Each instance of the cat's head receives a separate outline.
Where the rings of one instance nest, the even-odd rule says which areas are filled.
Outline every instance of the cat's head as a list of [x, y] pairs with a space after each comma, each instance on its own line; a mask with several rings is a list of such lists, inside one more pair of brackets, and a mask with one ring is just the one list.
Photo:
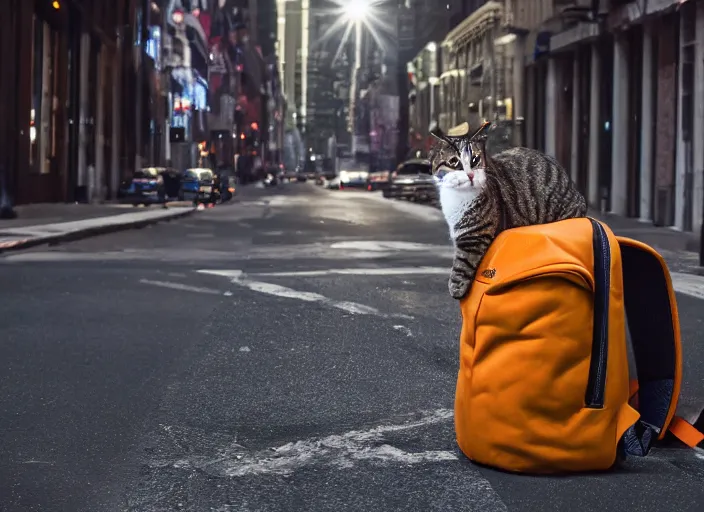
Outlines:
[[437, 183], [442, 187], [464, 187], [475, 188], [478, 192], [484, 189], [486, 182], [487, 155], [486, 150], [486, 136], [490, 123], [484, 123], [475, 131], [471, 133], [469, 124], [465, 122], [458, 126], [451, 129], [446, 133], [436, 126], [430, 132], [437, 140], [430, 154], [431, 167]]

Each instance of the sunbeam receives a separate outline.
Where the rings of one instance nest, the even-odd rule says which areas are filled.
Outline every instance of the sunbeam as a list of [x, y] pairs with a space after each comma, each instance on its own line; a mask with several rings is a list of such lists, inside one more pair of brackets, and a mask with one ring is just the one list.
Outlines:
[[395, 36], [396, 26], [388, 16], [384, 16], [384, 4], [387, 0], [331, 0], [335, 7], [317, 10], [320, 16], [335, 16], [336, 20], [323, 34], [318, 40], [311, 42], [311, 48], [321, 45], [342, 33], [341, 39], [335, 54], [335, 61], [339, 58], [350, 38], [354, 25], [359, 22], [369, 33], [378, 47], [386, 54], [392, 47], [390, 41]]

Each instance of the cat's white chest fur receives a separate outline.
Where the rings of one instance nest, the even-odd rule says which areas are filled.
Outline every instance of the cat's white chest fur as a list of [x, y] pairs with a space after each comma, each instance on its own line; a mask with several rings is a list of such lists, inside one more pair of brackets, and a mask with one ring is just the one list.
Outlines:
[[455, 235], [455, 227], [474, 201], [475, 201], [481, 192], [483, 183], [479, 183], [475, 173], [474, 186], [465, 172], [452, 172], [447, 174], [438, 187], [442, 212], [450, 231], [450, 236], [454, 241]]

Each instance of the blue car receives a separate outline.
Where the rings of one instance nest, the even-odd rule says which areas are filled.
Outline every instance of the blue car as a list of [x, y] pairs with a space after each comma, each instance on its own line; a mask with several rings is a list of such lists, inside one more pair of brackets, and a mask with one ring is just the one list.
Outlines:
[[122, 183], [118, 195], [123, 202], [130, 203], [136, 206], [142, 204], [146, 206], [156, 203], [164, 203], [166, 199], [166, 192], [164, 188], [164, 179], [162, 175], [165, 170], [164, 168], [150, 167], [135, 171], [131, 180]]
[[204, 168], [190, 168], [185, 171], [181, 179], [180, 198], [182, 200], [206, 203], [215, 203], [217, 199], [214, 184], [214, 174], [212, 170]]

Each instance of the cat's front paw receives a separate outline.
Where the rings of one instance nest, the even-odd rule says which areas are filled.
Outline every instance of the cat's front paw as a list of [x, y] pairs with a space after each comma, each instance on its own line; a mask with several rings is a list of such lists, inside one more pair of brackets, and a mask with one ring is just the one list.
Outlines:
[[466, 296], [469, 291], [471, 286], [471, 282], [465, 279], [458, 279], [451, 276], [448, 283], [448, 286], [450, 294], [453, 299], [460, 300]]

